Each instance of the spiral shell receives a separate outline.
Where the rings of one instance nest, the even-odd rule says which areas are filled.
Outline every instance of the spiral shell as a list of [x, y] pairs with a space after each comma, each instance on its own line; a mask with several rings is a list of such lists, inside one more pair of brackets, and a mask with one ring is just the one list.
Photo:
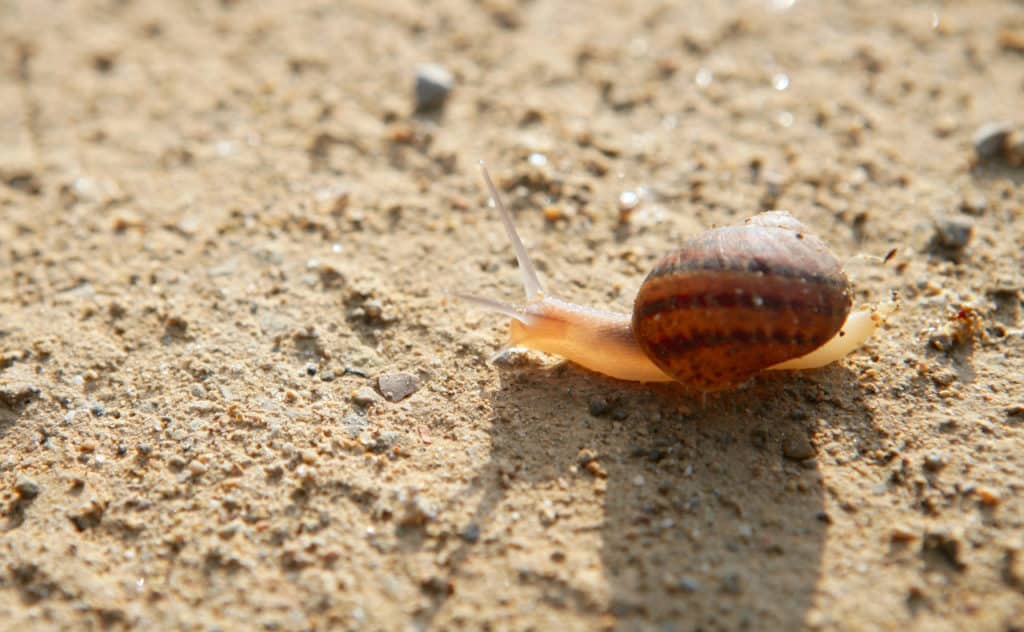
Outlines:
[[768, 367], [811, 352], [836, 335], [847, 318], [852, 304], [849, 282], [840, 264], [821, 239], [807, 233], [805, 228], [787, 212], [775, 211], [749, 218], [745, 225], [707, 230], [658, 262], [645, 280], [635, 300], [632, 319], [633, 334], [644, 351], [659, 368], [678, 381], [701, 390], [719, 390], [735, 386]]

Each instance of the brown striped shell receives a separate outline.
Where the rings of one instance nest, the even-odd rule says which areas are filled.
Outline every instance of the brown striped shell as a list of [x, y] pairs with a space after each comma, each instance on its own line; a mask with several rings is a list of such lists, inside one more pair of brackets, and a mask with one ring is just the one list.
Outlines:
[[807, 233], [803, 226], [787, 213], [776, 211], [749, 218], [745, 225], [709, 230], [685, 243], [681, 248], [662, 259], [643, 282], [635, 301], [632, 320], [634, 336], [651, 360], [664, 372], [680, 382], [702, 390], [718, 390], [738, 385], [765, 368], [813, 351], [833, 337], [844, 323], [851, 308], [849, 283], [840, 263], [820, 239]]

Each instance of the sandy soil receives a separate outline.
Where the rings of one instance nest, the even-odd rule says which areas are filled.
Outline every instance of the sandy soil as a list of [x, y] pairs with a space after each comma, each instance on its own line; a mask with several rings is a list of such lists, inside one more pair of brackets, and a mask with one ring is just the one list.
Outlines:
[[[0, 0], [0, 628], [303, 629], [1024, 630], [1024, 337], [1021, 326], [1024, 172], [998, 151], [978, 165], [974, 131], [991, 122], [1024, 126], [1024, 12], [1019, 2], [922, 3], [652, 2], [571, 3], [548, 0], [310, 1]], [[579, 302], [626, 310], [647, 269], [688, 235], [772, 208], [787, 208], [827, 241], [847, 266], [861, 304], [900, 295], [902, 308], [865, 348], [824, 370], [766, 376], [705, 401], [681, 387], [621, 383], [533, 353], [488, 361], [508, 335], [502, 318], [444, 298], [446, 288], [514, 301], [522, 295], [515, 263], [474, 166], [488, 159], [550, 291]], [[423, 62], [439, 63], [455, 76], [443, 110], [414, 113], [413, 80]], [[415, 392], [397, 402], [381, 397], [396, 373], [415, 376]], [[618, 211], [623, 192], [641, 192], [641, 205], [626, 219]], [[900, 253], [885, 266], [858, 254], [883, 255], [896, 246]]]

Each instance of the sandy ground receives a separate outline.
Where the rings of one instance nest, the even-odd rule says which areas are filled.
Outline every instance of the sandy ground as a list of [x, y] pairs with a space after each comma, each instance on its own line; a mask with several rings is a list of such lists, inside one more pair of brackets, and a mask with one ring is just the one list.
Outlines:
[[[1024, 630], [1024, 337], [1021, 326], [1024, 172], [999, 152], [977, 165], [975, 130], [991, 122], [1024, 125], [1024, 6], [1014, 3], [564, 2], [549, 0], [319, 1], [0, 0], [0, 627], [7, 629], [300, 629]], [[585, 304], [629, 310], [636, 289], [655, 260], [691, 234], [772, 208], [788, 208], [847, 261], [859, 305], [901, 296], [901, 309], [865, 348], [826, 370], [769, 375], [705, 401], [682, 387], [621, 383], [533, 353], [488, 362], [507, 336], [504, 319], [445, 298], [447, 288], [513, 301], [522, 295], [515, 263], [475, 168], [488, 159], [550, 291]], [[423, 62], [439, 63], [455, 76], [442, 111], [414, 113], [413, 79]], [[415, 392], [397, 402], [381, 397], [396, 373], [416, 377]], [[642, 204], [624, 219], [618, 209], [623, 192], [639, 192]], [[858, 254], [883, 255], [900, 250], [886, 266]]]

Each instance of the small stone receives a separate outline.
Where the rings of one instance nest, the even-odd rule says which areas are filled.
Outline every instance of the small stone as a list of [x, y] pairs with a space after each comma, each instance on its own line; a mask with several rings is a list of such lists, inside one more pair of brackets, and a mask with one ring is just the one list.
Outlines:
[[975, 489], [974, 493], [983, 504], [990, 507], [998, 506], [1001, 502], [1001, 498], [998, 492], [987, 487], [979, 487]]
[[454, 79], [451, 73], [442, 66], [435, 64], [426, 64], [417, 69], [415, 84], [415, 99], [417, 111], [427, 111], [441, 108], [447, 99], [452, 88]]
[[926, 534], [922, 543], [922, 552], [936, 555], [956, 570], [962, 571], [967, 567], [962, 558], [963, 548], [961, 538], [946, 530], [940, 529]]
[[94, 404], [90, 409], [90, 411], [95, 418], [103, 417], [107, 412], [104, 406], [98, 404]]
[[472, 522], [462, 531], [461, 536], [466, 542], [475, 543], [480, 539], [480, 528], [478, 524], [474, 522]]
[[344, 417], [342, 421], [346, 434], [353, 439], [359, 436], [362, 432], [366, 430], [368, 426], [368, 420], [364, 417], [359, 415], [351, 414]]
[[997, 122], [984, 125], [975, 132], [973, 142], [976, 154], [981, 161], [990, 160], [999, 156], [1003, 153], [1007, 140], [1013, 129], [1011, 124], [1007, 122]]
[[743, 586], [742, 577], [737, 573], [731, 573], [723, 577], [721, 587], [723, 592], [731, 594], [739, 594], [743, 592]]
[[940, 245], [950, 249], [957, 250], [963, 249], [969, 242], [973, 234], [974, 225], [972, 220], [966, 217], [958, 216], [952, 217], [940, 217], [935, 219], [935, 238]]
[[371, 388], [368, 386], [363, 386], [358, 388], [352, 396], [352, 401], [358, 406], [365, 408], [382, 401], [380, 396]]
[[381, 375], [378, 379], [378, 388], [381, 393], [388, 401], [393, 402], [401, 401], [417, 391], [420, 387], [420, 383], [417, 377], [411, 374], [403, 372]]
[[908, 526], [903, 524], [895, 524], [890, 531], [890, 538], [895, 542], [907, 542], [915, 540], [917, 537], [917, 533]]
[[937, 452], [931, 452], [925, 456], [923, 465], [926, 470], [932, 472], [936, 472], [944, 468], [947, 464], [947, 460], [944, 454]]
[[335, 373], [329, 370], [322, 372], [320, 378], [322, 382], [332, 382], [336, 377]]
[[305, 369], [306, 375], [311, 377], [316, 375], [318, 369], [316, 365], [311, 363], [307, 365]]
[[37, 483], [31, 479], [26, 477], [22, 477], [17, 480], [15, 484], [14, 489], [18, 496], [23, 499], [28, 500], [36, 498], [40, 494], [40, 489]]
[[595, 417], [602, 417], [610, 413], [612, 409], [612, 405], [604, 396], [594, 396], [589, 399], [588, 405], [590, 414]]
[[804, 432], [797, 432], [788, 435], [783, 441], [782, 446], [782, 451], [784, 456], [789, 459], [799, 461], [812, 458], [816, 455], [816, 451], [810, 440]]
[[32, 401], [40, 395], [40, 389], [32, 384], [24, 382], [9, 382], [7, 383], [0, 383], [0, 402], [12, 408], [18, 408], [26, 406]]
[[975, 216], [980, 216], [984, 214], [988, 208], [988, 201], [985, 195], [978, 193], [973, 193], [965, 195], [961, 203], [961, 211], [967, 214]]
[[683, 576], [677, 583], [678, 589], [686, 593], [695, 593], [699, 588], [699, 584], [696, 579], [689, 576]]

